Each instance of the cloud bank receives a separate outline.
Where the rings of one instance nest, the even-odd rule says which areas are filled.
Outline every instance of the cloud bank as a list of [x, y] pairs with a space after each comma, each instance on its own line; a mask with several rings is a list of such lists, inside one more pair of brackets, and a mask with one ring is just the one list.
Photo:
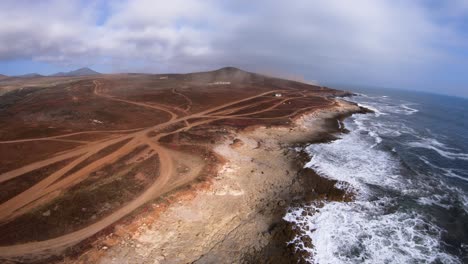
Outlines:
[[330, 81], [402, 85], [421, 84], [426, 76], [438, 71], [441, 65], [459, 65], [453, 67], [464, 67], [467, 53], [466, 40], [466, 30], [462, 25], [468, 10], [467, 1], [458, 0], [447, 3], [431, 3], [432, 1], [368, 0], [343, 1], [339, 0], [246, 1], [180, 0], [167, 1], [151, 0], [116, 1], [2, 0], [0, 7], [0, 62], [18, 59], [40, 61], [58, 65], [103, 65], [112, 72], [127, 71], [143, 71], [147, 72], [204, 70], [227, 65], [232, 65], [265, 72], [302, 75], [307, 78]]

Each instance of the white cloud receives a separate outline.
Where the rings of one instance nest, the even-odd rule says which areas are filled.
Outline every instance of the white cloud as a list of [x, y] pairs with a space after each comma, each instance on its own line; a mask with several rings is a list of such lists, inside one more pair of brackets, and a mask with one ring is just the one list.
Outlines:
[[[346, 80], [357, 78], [391, 80], [405, 72], [411, 75], [422, 74], [433, 65], [450, 57], [445, 48], [460, 42], [458, 32], [449, 24], [439, 23], [440, 17], [454, 18], [466, 13], [466, 1], [459, 0], [458, 9], [448, 8], [442, 13], [435, 12], [422, 1], [363, 0], [347, 1], [332, 0], [254, 1], [175, 0], [170, 2], [156, 0], [110, 1], [105, 5], [109, 10], [98, 10], [100, 1], [89, 6], [78, 0], [68, 1], [51, 0], [41, 1], [23, 1], [3, 0], [0, 4], [0, 60], [22, 58], [69, 64], [81, 64], [112, 63], [117, 70], [139, 70], [143, 64], [146, 70], [188, 70], [213, 67], [231, 64], [259, 70], [269, 70], [303, 74], [313, 72], [312, 76], [321, 79], [336, 78]], [[97, 23], [104, 14], [106, 19], [101, 23]]]

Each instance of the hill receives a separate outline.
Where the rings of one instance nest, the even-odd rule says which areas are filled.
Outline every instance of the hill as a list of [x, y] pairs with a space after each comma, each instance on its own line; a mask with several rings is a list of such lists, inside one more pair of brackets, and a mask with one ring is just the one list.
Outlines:
[[[360, 111], [358, 106], [333, 99], [344, 92], [244, 71], [233, 67], [226, 67], [215, 71], [181, 74], [107, 74], [82, 78], [72, 77], [15, 78], [0, 83], [0, 104], [0, 252], [0, 260], [20, 260], [25, 263], [50, 263], [47, 258], [62, 254], [67, 258], [67, 249], [82, 243], [83, 247], [99, 245], [98, 251], [105, 254], [100, 241], [111, 237], [99, 235], [103, 232], [114, 232], [115, 249], [106, 252], [130, 252], [126, 247], [133, 244], [134, 231], [169, 246], [167, 257], [178, 256], [185, 247], [178, 247], [188, 240], [198, 251], [183, 252], [186, 256], [178, 262], [186, 263], [203, 257], [205, 245], [241, 245], [247, 249], [265, 245], [265, 228], [277, 225], [283, 219], [279, 212], [288, 206], [285, 199], [294, 198], [315, 188], [327, 192], [335, 183], [327, 183], [321, 188], [298, 179], [297, 188], [289, 187], [304, 165], [295, 166], [298, 155], [289, 152], [299, 142], [317, 141], [330, 138], [329, 134], [339, 129], [340, 116], [330, 120], [331, 115]], [[165, 202], [166, 197], [185, 197], [193, 191], [204, 190], [216, 176], [214, 191], [193, 203], [187, 199], [188, 211], [176, 212], [172, 204]], [[169, 208], [178, 215], [159, 219], [152, 226], [165, 226], [154, 238], [139, 226], [152, 211]], [[318, 115], [322, 110], [327, 120], [317, 120], [317, 130], [306, 131], [301, 117], [306, 114]], [[227, 259], [239, 264], [238, 253], [221, 248]], [[60, 75], [95, 74], [89, 68]], [[244, 171], [224, 170], [224, 164], [233, 164]], [[145, 252], [160, 250], [158, 245], [147, 248], [145, 243], [140, 243]], [[192, 210], [205, 216], [193, 221]], [[230, 238], [233, 227], [243, 232]], [[270, 230], [284, 234], [280, 226]], [[155, 261], [151, 253], [144, 263]], [[260, 242], [249, 237], [262, 237]], [[174, 237], [174, 233], [187, 235]], [[116, 255], [116, 263], [122, 262]], [[126, 217], [128, 222], [119, 221]]]
[[210, 83], [214, 82], [227, 81], [234, 83], [248, 83], [254, 81], [259, 81], [260, 79], [264, 79], [264, 76], [244, 71], [240, 69], [233, 67], [225, 67], [214, 71], [190, 73], [185, 75], [185, 78], [192, 81], [201, 82], [206, 82]]
[[43, 77], [45, 76], [35, 73], [27, 73], [29, 74], [20, 75], [16, 77], [25, 78], [34, 78], [39, 77]]
[[89, 68], [85, 67], [79, 69], [67, 72], [59, 72], [51, 75], [49, 76], [60, 77], [67, 77], [84, 76], [95, 75], [99, 75], [100, 73], [93, 70]]

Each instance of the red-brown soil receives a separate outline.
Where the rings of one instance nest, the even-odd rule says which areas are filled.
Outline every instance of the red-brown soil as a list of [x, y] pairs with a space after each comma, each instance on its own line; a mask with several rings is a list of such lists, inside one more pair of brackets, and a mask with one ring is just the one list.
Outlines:
[[[206, 179], [217, 160], [210, 153], [210, 148], [225, 135], [226, 127], [238, 129], [259, 125], [285, 125], [300, 113], [333, 106], [336, 102], [330, 97], [345, 95], [345, 92], [246, 72], [233, 68], [225, 68], [212, 72], [160, 75], [135, 74], [105, 75], [77, 78], [39, 78], [36, 84], [29, 80], [22, 86], [20, 81], [0, 82], [0, 86], [18, 87], [0, 97], [0, 193], [0, 260], [15, 259], [25, 260], [57, 254], [111, 226], [150, 201], [178, 190], [198, 179]], [[186, 160], [191, 160], [200, 167], [187, 167]], [[214, 84], [214, 82], [230, 82], [230, 84]]]

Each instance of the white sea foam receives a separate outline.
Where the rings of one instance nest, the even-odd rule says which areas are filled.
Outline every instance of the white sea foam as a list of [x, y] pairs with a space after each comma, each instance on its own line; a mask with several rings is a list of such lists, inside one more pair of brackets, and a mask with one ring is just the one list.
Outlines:
[[[311, 167], [323, 176], [344, 182], [349, 182], [353, 188], [357, 189], [359, 194], [356, 201], [348, 203], [333, 202], [325, 204], [323, 208], [319, 208], [312, 205], [294, 210], [285, 216], [286, 220], [292, 222], [301, 227], [304, 235], [312, 238], [313, 248], [306, 248], [299, 235], [291, 242], [312, 253], [313, 259], [316, 263], [388, 263], [399, 262], [403, 263], [414, 262], [428, 263], [437, 260], [447, 263], [457, 263], [456, 259], [438, 250], [440, 230], [426, 222], [418, 215], [400, 212], [386, 213], [385, 209], [393, 202], [385, 197], [373, 202], [366, 200], [371, 193], [368, 184], [383, 186], [402, 192], [408, 184], [399, 174], [399, 163], [393, 156], [384, 151], [372, 148], [372, 140], [363, 136], [366, 126], [362, 119], [357, 118], [356, 129], [339, 140], [331, 143], [312, 145], [305, 149], [312, 155], [311, 161], [305, 166]], [[302, 216], [303, 210], [317, 211], [312, 215]], [[375, 139], [376, 135], [368, 132], [367, 135]], [[340, 182], [339, 187], [345, 185]]]
[[389, 122], [379, 123], [374, 122], [373, 124], [372, 122], [372, 130], [375, 131], [379, 131], [377, 132], [380, 136], [391, 137], [396, 137], [400, 136], [404, 134], [408, 134], [412, 135], [417, 133], [413, 129], [402, 123]]
[[341, 129], [343, 128], [341, 123], [338, 119], [337, 121], [338, 125], [338, 129], [342, 130]]
[[[311, 156], [311, 160], [305, 166], [313, 168], [316, 172], [325, 177], [350, 183], [353, 187], [359, 190], [361, 194], [365, 195], [367, 189], [366, 184], [382, 185], [388, 187], [396, 189], [402, 189], [403, 179], [399, 179], [398, 170], [399, 166], [398, 162], [391, 154], [371, 147], [376, 141], [372, 136], [368, 138], [363, 136], [360, 129], [356, 129], [348, 134], [344, 135], [342, 139], [330, 143], [320, 144], [314, 144], [307, 147], [306, 150]], [[358, 121], [358, 127], [363, 126]]]
[[373, 148], [382, 142], [382, 139], [376, 131], [369, 131], [369, 133], [368, 134], [375, 139], [375, 144], [374, 144], [369, 148]]
[[360, 95], [355, 98], [351, 98], [351, 100], [356, 102], [359, 105], [367, 108], [374, 111], [376, 116], [394, 114], [412, 115], [420, 111], [416, 108], [410, 107], [417, 104], [405, 101], [401, 101], [401, 103], [397, 104], [392, 104], [388, 97], [384, 97], [380, 96], [379, 97], [365, 96]]
[[468, 160], [468, 153], [452, 152], [458, 149], [443, 147], [445, 146], [441, 143], [435, 140], [424, 140], [422, 141], [416, 141], [407, 143], [407, 145], [412, 147], [415, 148], [423, 148], [432, 150], [436, 152], [441, 156], [445, 157], [445, 158], [454, 160], [457, 159], [464, 160]]
[[[433, 204], [438, 205], [444, 207], [449, 207], [453, 204], [453, 200], [459, 200], [462, 204], [465, 211], [468, 211], [468, 194], [463, 190], [457, 187], [449, 185], [443, 181], [437, 182], [437, 188], [444, 191], [445, 195], [434, 194], [432, 191], [428, 193], [424, 196], [418, 199], [418, 203], [428, 205]], [[468, 170], [460, 169], [448, 168], [444, 168], [436, 165], [430, 162], [424, 157], [419, 157], [425, 164], [431, 167], [437, 171], [442, 175], [448, 177], [455, 178], [467, 182], [468, 180]], [[452, 193], [450, 194], [457, 196], [451, 198], [447, 196], [447, 193]], [[431, 189], [426, 187], [429, 191]]]
[[[308, 261], [316, 263], [431, 263], [438, 261], [442, 263], [460, 263], [456, 258], [443, 252], [439, 243], [441, 232], [439, 228], [427, 221], [422, 216], [412, 213], [386, 213], [387, 208], [393, 202], [389, 199], [383, 198], [376, 201], [358, 201], [349, 203], [331, 202], [320, 208], [313, 205], [307, 208], [299, 208], [288, 213], [284, 219], [301, 227], [302, 232], [291, 242], [311, 253], [311, 257]], [[314, 248], [306, 248], [301, 240], [301, 236], [309, 236], [312, 240]], [[316, 213], [311, 215], [301, 214], [305, 209]]]
[[404, 111], [406, 115], [410, 115], [415, 113], [418, 112], [419, 112], [419, 110], [414, 108], [409, 107], [407, 104], [401, 104], [400, 106]]
[[358, 102], [358, 106], [366, 108], [373, 111], [376, 116], [385, 115], [387, 115], [387, 113], [382, 112], [378, 109], [373, 106], [365, 104], [359, 103]]
[[[366, 95], [364, 106], [374, 111], [376, 115], [359, 115], [345, 121], [346, 126], [352, 131], [340, 139], [331, 143], [310, 145], [305, 149], [311, 156], [311, 161], [305, 165], [312, 168], [323, 177], [339, 180], [335, 187], [346, 190], [352, 189], [357, 195], [356, 200], [348, 203], [332, 202], [318, 205], [310, 204], [300, 208], [294, 208], [285, 216], [285, 220], [289, 221], [300, 227], [300, 234], [292, 241], [297, 247], [311, 253], [310, 262], [319, 263], [461, 263], [455, 257], [445, 253], [441, 247], [441, 230], [422, 215], [412, 211], [400, 210], [397, 202], [389, 198], [376, 195], [374, 185], [405, 196], [415, 197], [420, 205], [437, 205], [447, 209], [452, 205], [454, 192], [461, 196], [455, 199], [463, 200], [466, 209], [467, 198], [460, 189], [454, 190], [451, 195], [435, 194], [432, 184], [401, 176], [401, 164], [398, 157], [397, 149], [393, 148], [393, 154], [377, 146], [383, 142], [383, 138], [404, 136], [416, 138], [415, 145], [410, 147], [429, 146], [452, 158], [465, 158], [464, 153], [455, 153], [457, 151], [432, 138], [422, 138], [411, 128], [400, 122], [376, 122], [375, 116], [387, 116], [397, 114], [409, 115], [419, 112], [410, 103], [392, 104], [388, 99], [383, 103]], [[313, 247], [308, 248], [301, 238], [305, 236], [312, 238]], [[460, 175], [460, 170], [444, 169], [443, 173]], [[442, 183], [437, 186], [446, 190], [455, 188]]]
[[444, 175], [448, 177], [455, 178], [462, 180], [466, 182], [468, 182], [468, 178], [466, 177], [461, 176], [459, 172], [461, 172], [466, 175], [468, 174], [465, 170], [449, 169], [445, 169], [445, 171]]
[[420, 139], [421, 141], [421, 143], [434, 146], [445, 150], [453, 150], [457, 151], [460, 149], [448, 147], [447, 145], [441, 142], [434, 138], [422, 137], [417, 135], [413, 135], [416, 137]]
[[445, 168], [435, 165], [427, 160], [427, 159], [421, 156], [418, 158], [421, 160], [427, 165], [442, 172], [443, 175], [448, 177], [455, 178], [468, 182], [468, 170], [459, 169], [451, 168]]
[[417, 202], [422, 205], [435, 205], [448, 209], [452, 206], [451, 205], [449, 202], [450, 201], [448, 197], [446, 195], [432, 194], [433, 195], [418, 198]]
[[357, 191], [347, 182], [341, 181], [337, 181], [334, 186], [334, 187], [338, 189], [343, 190], [349, 193], [356, 193]]

